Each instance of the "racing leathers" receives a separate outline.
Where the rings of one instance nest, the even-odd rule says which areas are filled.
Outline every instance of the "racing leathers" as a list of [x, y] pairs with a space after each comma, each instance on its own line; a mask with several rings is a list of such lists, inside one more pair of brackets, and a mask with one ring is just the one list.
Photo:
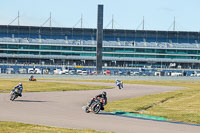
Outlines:
[[123, 82], [119, 81], [121, 80], [116, 80], [116, 82], [115, 82], [118, 87], [120, 85], [120, 83], [123, 89]]
[[[15, 86], [12, 91], [14, 92], [15, 91], [17, 92], [20, 97], [22, 96], [23, 87], [20, 85]], [[17, 90], [17, 91], [16, 90]]]
[[107, 103], [107, 97], [105, 95], [101, 94], [100, 94], [96, 96], [95, 95], [95, 99], [94, 97], [88, 105], [90, 107], [94, 101], [99, 100], [103, 99], [102, 100], [104, 101], [100, 104], [102, 104], [102, 106], [101, 110], [105, 110], [104, 109], [103, 105], [104, 107]]
[[101, 94], [98, 95], [94, 98], [98, 100], [101, 99], [103, 100], [103, 105], [104, 107], [107, 103], [107, 97], [105, 95]]

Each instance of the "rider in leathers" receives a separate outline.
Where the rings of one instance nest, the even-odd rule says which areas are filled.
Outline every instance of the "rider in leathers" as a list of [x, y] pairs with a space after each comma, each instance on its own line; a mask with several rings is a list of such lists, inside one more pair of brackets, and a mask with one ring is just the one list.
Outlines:
[[115, 82], [118, 87], [120, 85], [120, 83], [123, 89], [123, 82], [119, 80], [116, 80]]
[[17, 88], [17, 91], [16, 91], [21, 98], [23, 89], [22, 83], [19, 83], [18, 85], [14, 87], [12, 91], [15, 91]]
[[105, 91], [103, 91], [102, 94], [100, 94], [96, 96], [94, 96], [96, 97], [92, 99], [88, 106], [90, 106], [94, 101], [102, 98], [103, 99], [103, 103], [101, 111], [102, 110], [104, 110], [103, 105], [104, 107], [107, 103], [107, 96], [105, 95], [107, 95]]

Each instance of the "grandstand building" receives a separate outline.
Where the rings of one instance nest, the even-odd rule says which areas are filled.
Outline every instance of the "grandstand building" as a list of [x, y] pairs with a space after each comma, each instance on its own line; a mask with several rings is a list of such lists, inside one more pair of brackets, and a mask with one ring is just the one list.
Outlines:
[[[169, 68], [196, 69], [200, 68], [200, 32], [165, 31], [141, 30], [130, 30], [108, 29], [104, 29], [103, 40], [103, 67], [124, 67]], [[50, 64], [67, 65], [96, 66], [96, 29], [86, 28], [72, 28], [50, 27], [20, 26], [14, 26], [0, 25], [0, 63], [27, 64], [35, 64], [52, 65]]]

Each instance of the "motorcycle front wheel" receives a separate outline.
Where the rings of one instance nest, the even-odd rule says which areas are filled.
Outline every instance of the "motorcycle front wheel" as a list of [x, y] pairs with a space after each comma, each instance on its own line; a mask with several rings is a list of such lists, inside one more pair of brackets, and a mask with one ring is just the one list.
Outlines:
[[98, 114], [99, 113], [101, 109], [101, 105], [100, 104], [96, 104], [93, 108], [93, 112], [96, 114]]
[[88, 105], [85, 109], [85, 112], [88, 113], [90, 112], [89, 109]]
[[15, 94], [12, 94], [10, 100], [13, 101], [14, 101], [15, 97], [16, 98]]

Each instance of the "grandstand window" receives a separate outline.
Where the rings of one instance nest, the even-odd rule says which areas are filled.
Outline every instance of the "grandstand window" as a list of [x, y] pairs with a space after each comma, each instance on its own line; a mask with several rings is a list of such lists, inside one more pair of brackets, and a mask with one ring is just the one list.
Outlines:
[[123, 52], [124, 50], [124, 48], [115, 48], [115, 51], [118, 52]]
[[51, 49], [54, 50], [60, 50], [62, 48], [59, 46], [51, 46]]
[[146, 38], [156, 38], [156, 31], [147, 31], [146, 34]]
[[30, 36], [29, 37], [34, 39], [39, 38], [39, 35], [37, 34], [30, 34]]
[[60, 50], [71, 50], [71, 47], [64, 46], [60, 48], [62, 49]]
[[167, 53], [169, 54], [173, 53], [171, 54], [176, 54], [177, 53], [176, 50], [169, 50], [168, 48]]
[[143, 53], [145, 52], [145, 49], [136, 49], [136, 52]]
[[156, 55], [156, 58], [165, 58], [165, 55]]
[[138, 37], [134, 39], [136, 40], [134, 41], [139, 42], [143, 42], [144, 40], [144, 38], [139, 37], [141, 38]]
[[130, 53], [135, 53], [135, 49], [127, 49], [125, 48], [123, 52]]
[[96, 54], [94, 53], [82, 53], [79, 55], [84, 56], [96, 56]]
[[11, 49], [18, 49], [18, 45], [8, 45], [8, 48]]
[[[144, 55], [135, 55], [135, 57], [139, 57], [144, 58], [146, 56]], [[148, 57], [147, 55], [146, 57]]]
[[153, 49], [145, 49], [145, 53], [154, 53], [156, 51]]
[[69, 53], [65, 52], [61, 52], [61, 55], [71, 55]]
[[157, 38], [157, 42], [167, 42], [168, 40], [169, 39], [163, 38]]
[[114, 55], [111, 54], [103, 54], [103, 56], [109, 57], [107, 56], [111, 57]]
[[7, 34], [5, 33], [0, 33], [0, 37], [7, 37]]
[[75, 51], [82, 51], [84, 49], [81, 47], [72, 47], [72, 50]]
[[167, 37], [168, 33], [164, 31], [158, 31], [157, 34], [157, 38], [160, 38], [167, 39]]
[[135, 35], [136, 38], [145, 38], [146, 36], [146, 35], [145, 31], [137, 31]]
[[51, 50], [51, 46], [41, 45], [40, 49], [41, 48], [43, 50]]
[[176, 59], [178, 57], [176, 56], [166, 56], [171, 59]]
[[94, 47], [83, 47], [83, 51], [96, 51], [96, 48]]
[[28, 34], [13, 34], [15, 38], [28, 38]]
[[103, 37], [105, 41], [114, 41], [114, 38], [110, 36], [105, 36]]
[[39, 55], [39, 52], [31, 51], [30, 50], [30, 54], [37, 55]]
[[7, 27], [3, 26], [3, 28], [1, 25], [0, 32], [2, 33], [6, 33], [7, 31]]
[[7, 45], [5, 44], [0, 44], [0, 48], [7, 48]]
[[180, 39], [179, 38], [178, 43], [188, 43], [188, 39]]
[[70, 55], [80, 56], [80, 53], [70, 53]]
[[145, 55], [145, 58], [156, 58], [156, 55]]
[[8, 54], [18, 54], [18, 51], [7, 51]]
[[188, 54], [197, 54], [197, 50], [190, 50], [189, 49]]
[[146, 40], [145, 38], [146, 42], [156, 42], [156, 38], [146, 38]]
[[191, 59], [191, 57], [187, 56], [176, 56], [176, 59]]
[[168, 38], [171, 39], [177, 39], [178, 36], [177, 33], [178, 32], [170, 31], [168, 33]]
[[51, 53], [49, 52], [42, 52], [39, 54], [44, 55], [51, 55]]
[[29, 52], [27, 51], [19, 51], [18, 54], [29, 54]]
[[196, 32], [189, 33], [191, 32], [187, 33], [189, 34], [189, 39], [196, 40], [198, 39], [198, 33]]
[[29, 48], [32, 49], [39, 49], [39, 45], [30, 45]]
[[180, 54], [187, 54], [187, 51], [185, 50], [177, 50], [177, 53]]
[[189, 43], [196, 43], [196, 40], [193, 40], [189, 39]]
[[19, 49], [29, 49], [29, 45], [19, 45]]
[[104, 53], [105, 52], [109, 52], [114, 51], [114, 48], [103, 48]]
[[51, 55], [61, 55], [61, 53], [59, 52], [51, 52]]
[[156, 53], [167, 53], [165, 51], [167, 50], [163, 49], [156, 49]]

